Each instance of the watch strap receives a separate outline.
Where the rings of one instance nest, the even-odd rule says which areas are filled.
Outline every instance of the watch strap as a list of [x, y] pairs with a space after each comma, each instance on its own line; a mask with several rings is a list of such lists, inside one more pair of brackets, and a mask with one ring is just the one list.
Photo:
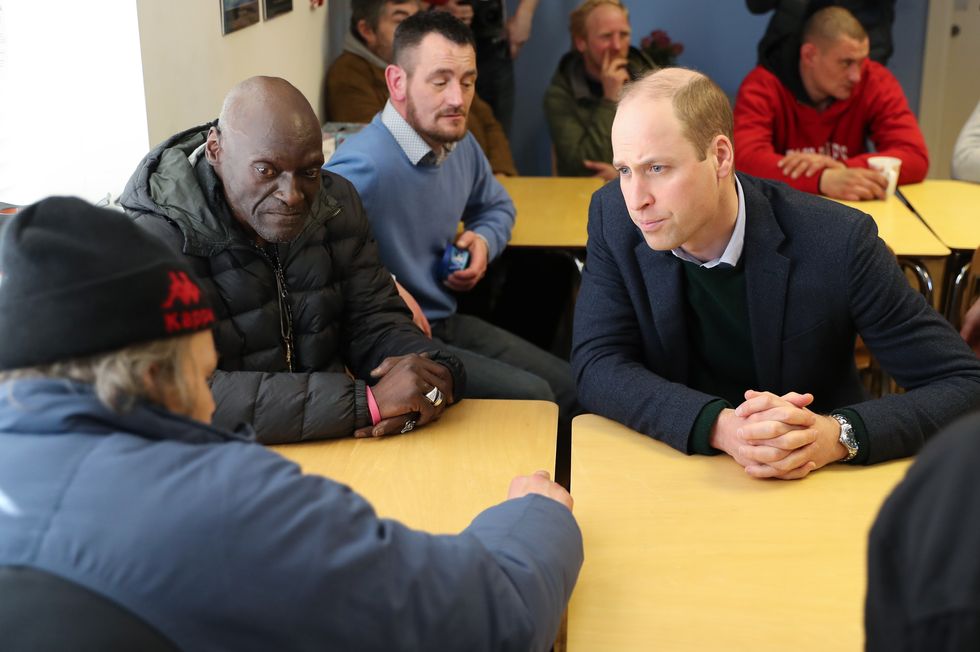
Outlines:
[[840, 431], [839, 442], [846, 448], [848, 452], [847, 456], [839, 461], [844, 462], [852, 461], [858, 455], [859, 447], [853, 428], [849, 420], [843, 414], [831, 414], [830, 416], [840, 423]]

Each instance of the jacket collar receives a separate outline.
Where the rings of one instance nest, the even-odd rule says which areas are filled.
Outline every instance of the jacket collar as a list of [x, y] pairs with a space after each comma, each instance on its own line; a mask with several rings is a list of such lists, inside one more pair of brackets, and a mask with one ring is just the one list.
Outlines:
[[759, 181], [740, 174], [746, 203], [747, 218], [743, 259], [745, 264], [747, 303], [757, 378], [761, 387], [776, 388], [781, 386], [781, 361], [784, 314], [790, 269], [790, 260], [779, 251], [786, 236], [776, 219], [769, 202], [759, 188]]
[[47, 435], [80, 434], [108, 436], [115, 434], [127, 434], [149, 440], [205, 444], [233, 441], [253, 441], [256, 437], [251, 427], [243, 424], [233, 433], [176, 414], [158, 405], [143, 400], [139, 401], [129, 410], [120, 414], [110, 410], [99, 401], [91, 385], [63, 379], [39, 378], [9, 381], [0, 385], [0, 432], [14, 434]]
[[688, 382], [688, 350], [686, 313], [687, 307], [684, 291], [683, 262], [668, 251], [656, 251], [650, 248], [641, 236], [639, 243], [635, 246], [634, 250], [643, 278], [661, 347], [663, 359], [667, 368], [666, 377], [684, 384]]
[[[252, 247], [251, 243], [232, 215], [223, 194], [222, 184], [211, 166], [201, 152], [212, 122], [180, 133], [167, 140], [148, 154], [128, 184], [119, 202], [129, 210], [163, 215], [178, 227], [184, 238], [183, 252], [189, 255], [211, 257], [230, 247]], [[298, 251], [314, 230], [341, 210], [340, 204], [327, 192], [333, 180], [325, 172], [321, 177], [320, 191], [312, 205], [308, 222], [298, 237], [290, 245], [289, 251]]]

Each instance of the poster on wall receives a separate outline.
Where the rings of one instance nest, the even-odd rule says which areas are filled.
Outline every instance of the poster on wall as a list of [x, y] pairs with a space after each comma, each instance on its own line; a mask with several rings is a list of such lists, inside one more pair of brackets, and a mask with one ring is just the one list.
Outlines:
[[222, 34], [226, 35], [259, 22], [259, 0], [220, 0], [222, 12]]
[[293, 10], [293, 0], [264, 0], [264, 19], [269, 20], [279, 15]]

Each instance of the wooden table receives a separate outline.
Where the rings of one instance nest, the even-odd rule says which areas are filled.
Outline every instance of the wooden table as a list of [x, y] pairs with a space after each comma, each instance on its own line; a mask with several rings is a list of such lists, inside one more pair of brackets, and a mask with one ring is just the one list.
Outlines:
[[898, 188], [919, 215], [945, 245], [951, 249], [974, 251], [980, 244], [980, 184], [951, 180], [928, 180], [921, 183], [903, 186]]
[[929, 285], [926, 293], [934, 306], [940, 308], [941, 294], [933, 291], [933, 287], [942, 287], [946, 260], [950, 253], [949, 249], [928, 229], [924, 223], [895, 196], [883, 200], [851, 202], [846, 200], [838, 202], [871, 215], [877, 225], [880, 237], [891, 248], [906, 270], [914, 274], [922, 291], [925, 285]]
[[517, 216], [510, 242], [510, 246], [565, 248], [585, 248], [587, 239], [588, 209], [592, 194], [604, 184], [603, 180], [592, 177], [505, 177], [500, 180], [515, 204]]
[[[566, 248], [586, 246], [588, 209], [592, 194], [603, 185], [604, 181], [591, 177], [504, 177], [500, 181], [515, 203], [517, 218], [510, 244], [517, 246], [533, 246]], [[898, 256], [922, 258], [936, 257], [941, 258], [949, 254], [948, 244], [944, 245], [899, 199], [892, 197], [885, 201], [839, 202], [869, 214], [874, 218], [882, 238]], [[980, 243], [980, 228], [976, 228], [977, 241], [972, 248]], [[917, 186], [902, 186], [902, 192]], [[980, 206], [980, 198], [973, 204]]]
[[944, 312], [953, 324], [958, 326], [961, 296], [965, 288], [971, 257], [980, 244], [980, 184], [951, 180], [927, 180], [921, 183], [899, 187], [901, 192], [921, 218], [946, 246], [953, 250], [946, 268]]
[[893, 196], [885, 200], [865, 201], [840, 201], [839, 203], [855, 208], [870, 215], [875, 220], [881, 237], [898, 256], [923, 257], [943, 257], [949, 255], [949, 250], [898, 198]]
[[862, 649], [867, 534], [882, 501], [908, 468], [908, 459], [864, 468], [835, 465], [800, 481], [755, 480], [747, 476], [741, 467], [728, 457], [687, 456], [602, 417], [587, 414], [573, 421], [572, 480], [575, 512], [585, 536], [585, 563], [569, 607], [568, 651], [636, 650], [679, 651], [710, 650], [811, 650], [858, 651]]
[[482, 510], [505, 499], [510, 481], [515, 476], [543, 469], [554, 472], [557, 419], [557, 406], [551, 402], [467, 399], [445, 411], [440, 419], [411, 433], [375, 439], [344, 439], [277, 446], [271, 448], [300, 465], [306, 473], [319, 474], [349, 485], [372, 503], [379, 515], [398, 519], [411, 527], [437, 533], [459, 533]]

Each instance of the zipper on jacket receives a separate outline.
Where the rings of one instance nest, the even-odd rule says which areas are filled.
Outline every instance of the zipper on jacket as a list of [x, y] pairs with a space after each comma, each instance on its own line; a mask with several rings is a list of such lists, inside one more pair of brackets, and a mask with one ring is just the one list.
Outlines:
[[258, 246], [254, 246], [272, 266], [276, 282], [280, 321], [281, 336], [285, 351], [286, 364], [289, 372], [294, 372], [294, 349], [293, 322], [291, 310], [288, 299], [288, 288], [282, 266], [279, 259], [277, 248], [273, 245], [268, 250]]
[[[267, 249], [251, 242], [251, 247], [262, 255], [273, 269], [277, 287], [277, 296], [279, 307], [281, 336], [285, 352], [286, 363], [289, 371], [293, 373], [296, 360], [294, 343], [292, 314], [288, 299], [289, 290], [286, 282], [282, 264], [278, 255], [278, 249], [274, 243]], [[290, 243], [290, 256], [287, 256], [287, 265], [293, 252], [299, 251], [313, 229], [321, 223], [338, 215], [342, 211], [342, 207], [338, 205], [333, 207], [327, 216], [307, 226], [297, 239]]]

